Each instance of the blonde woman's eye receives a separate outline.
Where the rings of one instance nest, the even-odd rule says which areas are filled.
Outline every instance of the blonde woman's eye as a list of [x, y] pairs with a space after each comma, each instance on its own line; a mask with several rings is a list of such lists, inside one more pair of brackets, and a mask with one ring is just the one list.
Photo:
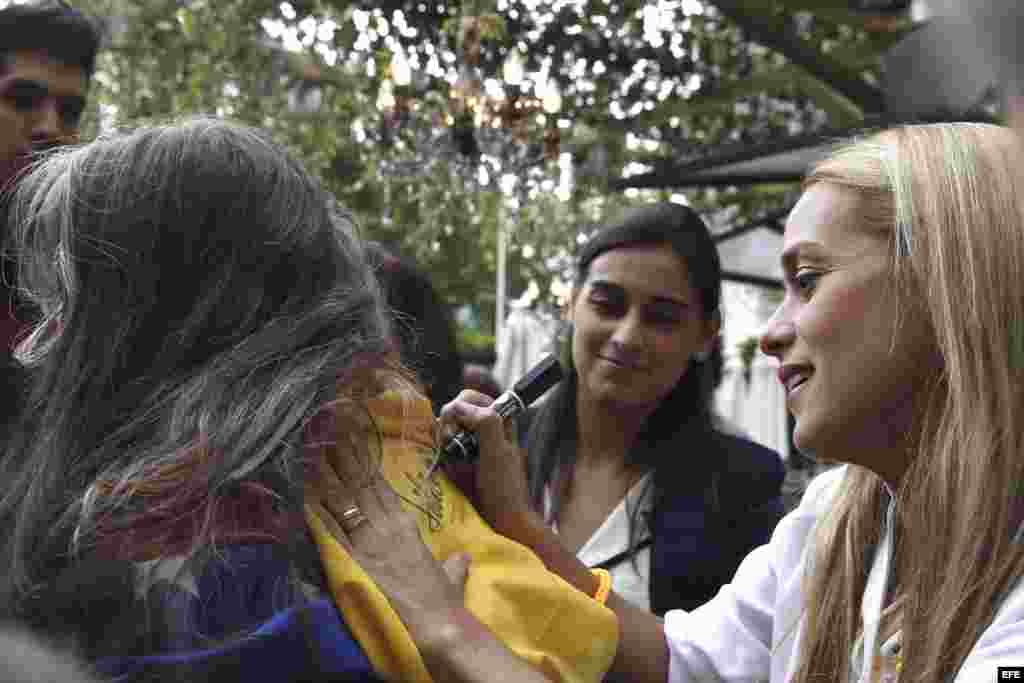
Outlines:
[[822, 274], [811, 270], [800, 270], [793, 277], [793, 283], [797, 291], [805, 295], [813, 292], [817, 285], [818, 281]]

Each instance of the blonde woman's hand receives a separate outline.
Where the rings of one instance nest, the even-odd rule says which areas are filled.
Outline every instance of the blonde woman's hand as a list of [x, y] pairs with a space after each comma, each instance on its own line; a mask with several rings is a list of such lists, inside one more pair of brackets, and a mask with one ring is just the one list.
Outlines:
[[439, 418], [444, 436], [464, 428], [475, 433], [479, 441], [480, 456], [475, 468], [474, 478], [477, 509], [495, 530], [515, 538], [517, 532], [534, 514], [531, 509], [527, 484], [525, 452], [515, 442], [513, 421], [505, 422], [491, 407], [494, 399], [482, 393], [466, 389], [442, 408]]

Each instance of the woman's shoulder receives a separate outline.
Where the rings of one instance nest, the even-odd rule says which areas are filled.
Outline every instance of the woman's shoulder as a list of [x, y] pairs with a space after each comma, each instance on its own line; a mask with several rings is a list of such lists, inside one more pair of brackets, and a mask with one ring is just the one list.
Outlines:
[[968, 655], [956, 679], [958, 683], [985, 680], [991, 680], [993, 673], [1000, 667], [1019, 668], [1024, 661], [1024, 580], [1019, 579], [1001, 602], [991, 623], [981, 635]]
[[682, 431], [673, 438], [657, 444], [656, 486], [663, 501], [705, 497], [712, 489], [721, 503], [730, 508], [739, 507], [744, 509], [761, 505], [777, 499], [780, 495], [785, 473], [784, 462], [775, 451], [744, 437], [709, 428]]
[[723, 461], [724, 467], [727, 474], [747, 473], [755, 473], [760, 479], [766, 476], [777, 477], [780, 484], [785, 472], [783, 461], [778, 452], [743, 436], [728, 433], [718, 430], [712, 430], [712, 439], [724, 453], [725, 457]]
[[713, 459], [714, 469], [720, 478], [723, 489], [739, 493], [741, 497], [757, 501], [772, 499], [780, 495], [785, 475], [785, 463], [776, 451], [742, 436], [712, 430], [709, 443], [715, 452], [704, 456]]
[[832, 503], [839, 493], [844, 479], [849, 468], [849, 465], [837, 465], [826, 468], [811, 479], [807, 484], [796, 508], [792, 514], [804, 517], [820, 517], [831, 507]]

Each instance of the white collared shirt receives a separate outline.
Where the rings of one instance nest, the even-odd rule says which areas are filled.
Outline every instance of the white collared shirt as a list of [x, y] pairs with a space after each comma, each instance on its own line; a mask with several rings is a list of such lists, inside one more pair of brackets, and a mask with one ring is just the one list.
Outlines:
[[[626, 496], [613, 510], [577, 553], [577, 558], [588, 567], [594, 567], [629, 550], [629, 524], [635, 510], [640, 522], [634, 543], [640, 543], [650, 536], [645, 520], [651, 508], [651, 497], [649, 488], [644, 486], [650, 477], [649, 473], [643, 476], [631, 487]], [[632, 604], [646, 610], [650, 610], [649, 593], [651, 546], [646, 545], [608, 568], [612, 581], [612, 588], [615, 593]], [[557, 533], [557, 524], [552, 520], [550, 495], [545, 491], [544, 512], [550, 527]]]

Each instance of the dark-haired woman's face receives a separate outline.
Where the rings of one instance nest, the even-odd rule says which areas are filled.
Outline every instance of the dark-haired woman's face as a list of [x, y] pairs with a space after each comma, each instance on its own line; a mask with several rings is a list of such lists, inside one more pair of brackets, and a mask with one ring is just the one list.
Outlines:
[[687, 266], [669, 246], [638, 246], [609, 250], [592, 260], [586, 279], [574, 294], [569, 316], [574, 326], [572, 344], [573, 362], [578, 373], [580, 398], [633, 407], [655, 407], [673, 388], [683, 376], [693, 355], [709, 348], [718, 326], [717, 322], [705, 320], [697, 292], [690, 287]]

